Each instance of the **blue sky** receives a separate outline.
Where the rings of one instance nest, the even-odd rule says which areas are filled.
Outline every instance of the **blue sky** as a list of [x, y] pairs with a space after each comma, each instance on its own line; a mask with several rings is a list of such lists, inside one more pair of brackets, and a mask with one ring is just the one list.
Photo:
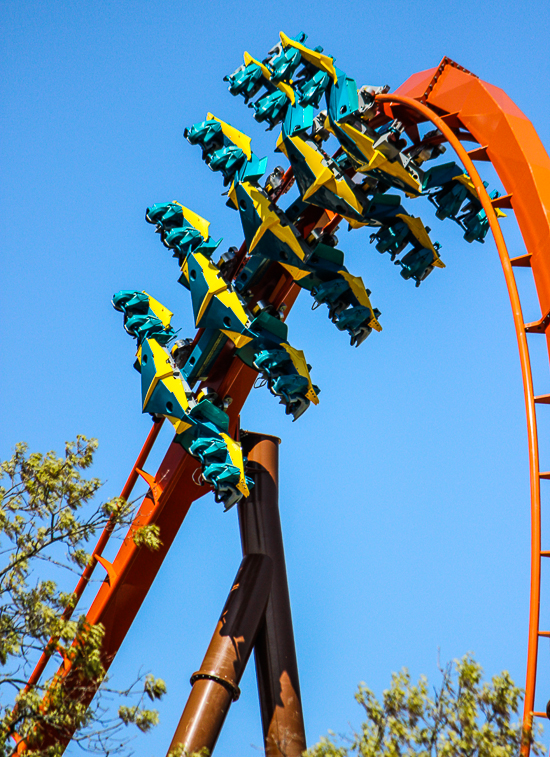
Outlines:
[[[549, 5], [542, 0], [525, 5], [509, 2], [401, 2], [234, 3], [36, 2], [3, 1], [4, 57], [1, 158], [3, 167], [2, 320], [2, 457], [21, 439], [34, 450], [61, 449], [78, 432], [100, 438], [95, 473], [105, 480], [104, 497], [118, 494], [151, 424], [140, 412], [139, 380], [132, 368], [133, 346], [109, 300], [121, 288], [145, 289], [176, 313], [172, 323], [186, 335], [193, 334], [190, 301], [177, 280], [177, 266], [143, 218], [149, 204], [177, 199], [211, 221], [211, 234], [237, 246], [243, 238], [237, 214], [225, 207], [220, 177], [210, 172], [182, 136], [183, 129], [211, 112], [251, 135], [255, 153], [269, 156], [271, 169], [283, 159], [273, 154], [275, 133], [266, 134], [221, 80], [241, 63], [244, 49], [259, 58], [275, 43], [281, 29], [292, 35], [303, 30], [361, 84], [390, 84], [393, 90], [413, 73], [437, 65], [445, 54], [506, 92], [530, 118], [546, 146], [550, 144], [548, 78]], [[266, 390], [254, 390], [243, 412], [243, 426], [281, 436], [281, 509], [308, 742], [313, 743], [330, 728], [343, 733], [361, 717], [352, 695], [359, 680], [380, 693], [401, 666], [436, 679], [437, 663], [473, 651], [490, 676], [505, 668], [524, 685], [529, 577], [529, 501], [526, 436], [519, 361], [504, 281], [493, 243], [467, 245], [454, 225], [437, 221], [427, 201], [408, 202], [408, 209], [431, 225], [447, 269], [434, 272], [418, 290], [368, 244], [368, 230], [338, 233], [348, 268], [366, 282], [385, 328], [355, 350], [303, 294], [288, 320], [291, 344], [305, 351], [322, 402], [293, 424]], [[135, 742], [137, 755], [164, 755], [189, 691], [189, 675], [198, 668], [241, 557], [235, 509], [225, 515], [209, 496], [193, 506], [112, 669], [113, 682], [123, 685], [140, 667], [166, 679], [169, 691], [156, 732]], [[252, 664], [242, 680], [243, 695], [230, 712], [217, 748], [219, 754], [255, 755], [262, 742]], [[532, 349], [536, 394], [550, 392], [547, 351], [534, 335]], [[527, 322], [540, 316], [528, 269], [517, 272]], [[539, 410], [542, 468], [550, 469], [549, 408]], [[550, 649], [542, 642], [539, 709], [549, 697]], [[502, 222], [512, 256], [524, 250], [512, 216]], [[550, 625], [550, 577], [546, 568], [541, 621]], [[165, 429], [147, 469], [153, 472], [171, 438]], [[501, 188], [496, 177], [486, 170], [492, 188]]]

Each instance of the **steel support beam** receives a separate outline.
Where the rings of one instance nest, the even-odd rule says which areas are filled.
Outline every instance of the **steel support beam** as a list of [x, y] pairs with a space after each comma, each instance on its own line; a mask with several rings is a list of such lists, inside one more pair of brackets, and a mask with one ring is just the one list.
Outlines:
[[279, 439], [268, 435], [243, 431], [241, 437], [243, 452], [248, 458], [248, 469], [255, 482], [250, 496], [239, 503], [238, 508], [242, 545], [244, 556], [261, 553], [270, 557], [273, 563], [272, 587], [265, 614], [265, 621], [259, 630], [254, 649], [266, 757], [300, 757], [306, 748], [306, 743], [290, 604], [278, 500], [278, 453]]
[[191, 754], [205, 748], [212, 753], [231, 703], [239, 697], [239, 683], [246, 666], [263, 619], [272, 581], [273, 563], [265, 554], [248, 554], [243, 559], [200, 669], [191, 678], [192, 690], [173, 738], [169, 751], [180, 745], [184, 747], [185, 753]]

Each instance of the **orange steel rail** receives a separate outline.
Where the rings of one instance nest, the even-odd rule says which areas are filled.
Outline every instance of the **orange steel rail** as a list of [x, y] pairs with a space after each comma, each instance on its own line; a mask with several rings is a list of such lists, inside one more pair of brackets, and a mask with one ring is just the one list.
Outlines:
[[[72, 600], [60, 617], [64, 620], [70, 619], [94, 571], [96, 564], [106, 562], [101, 556], [116, 526], [116, 517], [111, 517], [104, 529], [92, 553], [90, 561], [84, 569], [72, 595]], [[163, 425], [164, 417], [154, 423], [141, 450], [123, 489], [120, 495], [121, 499], [128, 500], [139, 477], [138, 471], [143, 467]], [[28, 681], [25, 691], [37, 684], [50, 658], [56, 650], [58, 638], [52, 637], [48, 643]]]
[[[95, 567], [99, 563], [105, 567], [110, 564], [103, 558], [102, 554], [116, 526], [116, 518], [112, 516], [104, 528], [92, 553], [90, 560], [84, 569], [72, 595], [72, 600], [61, 615], [62, 619], [69, 620], [73, 614], [93, 574]], [[140, 470], [144, 465], [164, 423], [164, 418], [159, 418], [153, 425], [139, 454], [128, 478], [120, 494], [120, 498], [128, 500], [139, 477]], [[46, 646], [25, 687], [25, 692], [37, 685], [51, 657], [58, 649], [58, 637], [52, 637]], [[24, 751], [25, 745], [16, 733], [13, 737], [18, 745], [17, 752]], [[68, 661], [64, 661], [61, 669], [68, 670]], [[14, 709], [14, 716], [17, 711], [17, 703]]]
[[[104, 528], [92, 553], [90, 560], [84, 569], [72, 595], [72, 600], [61, 615], [62, 619], [69, 620], [73, 614], [81, 597], [91, 578], [97, 563], [108, 565], [102, 554], [116, 526], [116, 518], [112, 516]], [[164, 417], [154, 423], [139, 454], [120, 495], [121, 499], [128, 500], [138, 479], [140, 470], [145, 463], [164, 422]], [[25, 687], [26, 691], [38, 684], [50, 658], [58, 649], [57, 645], [59, 640], [57, 637], [52, 637], [46, 646]], [[13, 734], [17, 744], [21, 741], [17, 734]], [[17, 711], [17, 703], [14, 709], [14, 715]], [[64, 670], [68, 666], [64, 660]]]
[[[540, 556], [550, 556], [550, 552], [541, 552], [540, 514], [540, 478], [550, 478], [550, 473], [541, 473], [539, 466], [535, 403], [550, 404], [550, 395], [534, 397], [526, 333], [546, 333], [550, 320], [550, 161], [531, 123], [501, 90], [482, 81], [445, 57], [438, 68], [415, 74], [393, 94], [376, 96], [383, 110], [376, 120], [382, 122], [398, 117], [413, 132], [419, 122], [431, 121], [455, 150], [475, 185], [495, 239], [509, 293], [518, 342], [526, 405], [530, 468], [532, 533], [530, 622], [524, 723], [529, 727], [534, 714], [534, 699], [539, 635], [548, 634], [539, 630], [540, 577]], [[108, 668], [125, 637], [193, 501], [210, 491], [210, 487], [198, 484], [193, 476], [199, 464], [178, 445], [172, 442], [155, 476], [142, 472], [142, 452], [125, 488], [134, 484], [138, 474], [151, 486], [113, 562], [99, 560], [107, 572], [107, 579], [100, 587], [87, 615], [88, 623], [104, 625], [103, 664]], [[226, 372], [211, 376], [208, 383], [221, 396], [231, 396], [229, 433], [235, 436], [240, 411], [258, 374], [236, 359]], [[513, 265], [530, 266], [533, 272], [541, 306], [541, 320], [525, 325], [513, 271]], [[528, 253], [510, 260], [495, 211], [495, 207], [513, 207]], [[503, 199], [490, 200], [472, 160], [491, 160], [508, 194]], [[265, 298], [279, 308], [285, 303], [289, 311], [300, 290], [285, 271]], [[160, 526], [162, 546], [156, 553], [137, 547], [133, 540], [134, 530], [149, 523]], [[305, 238], [324, 215], [324, 210], [318, 209], [302, 232]], [[460, 140], [476, 141], [480, 146], [468, 153]], [[41, 660], [31, 679], [36, 683], [46, 663]], [[94, 553], [99, 557], [104, 546], [103, 534]], [[57, 675], [65, 676], [69, 669], [65, 662]], [[286, 171], [286, 189], [292, 180], [292, 171]], [[90, 688], [88, 702], [92, 699], [99, 683]], [[339, 218], [330, 216], [329, 226], [337, 225]], [[83, 576], [78, 586], [84, 588], [89, 578]], [[158, 431], [154, 426], [144, 448]]]
[[[510, 299], [517, 338], [524, 389], [528, 438], [531, 499], [531, 576], [524, 726], [530, 730], [533, 716], [546, 717], [546, 713], [534, 711], [539, 636], [550, 636], [539, 628], [541, 586], [541, 558], [550, 556], [550, 551], [541, 551], [540, 479], [550, 479], [550, 473], [540, 471], [537, 429], [536, 404], [550, 404], [550, 395], [534, 396], [527, 333], [544, 333], [549, 347], [550, 303], [550, 159], [531, 123], [503, 91], [481, 80], [445, 57], [439, 67], [414, 75], [394, 93], [377, 97], [387, 117], [397, 117], [405, 123], [414, 113], [413, 122], [429, 120], [436, 126], [453, 148], [473, 181], [494, 236]], [[513, 266], [531, 266], [541, 308], [541, 318], [532, 324], [524, 322]], [[495, 211], [496, 207], [513, 208], [528, 254], [510, 258]], [[494, 201], [489, 198], [473, 160], [491, 161], [508, 194]], [[459, 136], [477, 142], [481, 147], [468, 151], [462, 146]], [[523, 755], [529, 755], [530, 747], [527, 743], [522, 750]]]

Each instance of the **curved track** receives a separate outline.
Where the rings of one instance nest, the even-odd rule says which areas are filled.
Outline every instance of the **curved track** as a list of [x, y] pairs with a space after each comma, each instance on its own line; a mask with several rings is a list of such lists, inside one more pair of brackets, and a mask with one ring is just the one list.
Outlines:
[[[441, 131], [452, 146], [475, 184], [495, 240], [509, 294], [518, 344], [524, 389], [528, 438], [531, 499], [531, 583], [524, 723], [528, 728], [533, 716], [546, 717], [546, 712], [535, 711], [535, 698], [539, 637], [550, 635], [539, 627], [541, 592], [541, 559], [550, 556], [548, 551], [542, 550], [540, 480], [550, 478], [550, 474], [540, 471], [537, 428], [536, 404], [549, 404], [550, 395], [534, 396], [527, 333], [544, 334], [549, 346], [548, 326], [550, 322], [550, 159], [531, 123], [503, 91], [462, 70], [446, 58], [439, 68], [414, 75], [393, 94], [378, 96], [390, 113], [401, 113], [403, 108], [414, 114], [414, 121], [428, 119]], [[475, 159], [491, 161], [507, 191], [508, 205], [513, 209], [527, 249], [527, 254], [510, 257], [494, 208], [473, 163]], [[537, 322], [525, 324], [513, 270], [513, 266], [531, 266], [541, 309], [541, 317]], [[459, 136], [464, 128], [480, 147], [467, 153]], [[502, 198], [498, 198], [498, 207], [504, 207]]]
[[[550, 473], [541, 472], [539, 463], [536, 406], [550, 403], [550, 394], [534, 397], [527, 334], [545, 334], [549, 345], [550, 305], [550, 160], [530, 122], [501, 90], [486, 83], [445, 57], [438, 68], [415, 74], [394, 93], [377, 95], [381, 110], [375, 121], [379, 125], [398, 118], [410, 134], [420, 122], [431, 121], [453, 148], [475, 186], [495, 240], [509, 293], [519, 350], [525, 397], [530, 466], [532, 539], [531, 556], [531, 591], [524, 723], [529, 726], [533, 716], [547, 716], [534, 708], [539, 637], [550, 633], [539, 628], [539, 610], [541, 595], [541, 559], [550, 556], [550, 551], [543, 551], [541, 539], [540, 479], [550, 478]], [[84, 572], [75, 592], [80, 598], [97, 562], [106, 570], [108, 578], [100, 587], [87, 615], [90, 624], [102, 623], [105, 627], [104, 656], [106, 668], [118, 651], [193, 501], [207, 493], [211, 488], [197, 484], [194, 475], [198, 463], [178, 444], [172, 442], [155, 476], [141, 470], [161, 427], [159, 422], [153, 428], [121, 494], [128, 498], [139, 474], [151, 486], [131, 529], [112, 564], [102, 558], [101, 554], [110, 534], [107, 528], [94, 551], [94, 561]], [[209, 378], [209, 385], [222, 397], [229, 395], [234, 399], [228, 410], [231, 437], [237, 435], [239, 413], [257, 377], [257, 372], [234, 359], [227, 370]], [[513, 270], [513, 266], [531, 266], [541, 308], [541, 318], [535, 323], [525, 324]], [[513, 208], [527, 249], [527, 254], [509, 256], [495, 208]], [[278, 309], [284, 304], [290, 309], [300, 291], [288, 272], [280, 272], [268, 299]], [[491, 161], [508, 194], [491, 201], [473, 161]], [[162, 548], [156, 553], [134, 545], [132, 534], [134, 527], [155, 523], [162, 529]], [[298, 228], [305, 239], [322, 215], [320, 210]], [[37, 683], [48, 659], [45, 652], [28, 684]], [[277, 199], [292, 182], [292, 171], [286, 171]], [[462, 142], [475, 142], [479, 146], [467, 151]], [[332, 230], [341, 218], [334, 216], [327, 225]]]

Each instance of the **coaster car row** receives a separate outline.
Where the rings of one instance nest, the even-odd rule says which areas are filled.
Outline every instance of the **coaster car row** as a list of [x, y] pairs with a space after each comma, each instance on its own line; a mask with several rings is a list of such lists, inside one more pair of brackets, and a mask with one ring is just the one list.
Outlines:
[[126, 331], [137, 339], [138, 347], [135, 367], [141, 373], [142, 411], [155, 416], [164, 416], [173, 424], [176, 434], [176, 440], [188, 452], [200, 460], [202, 467], [202, 476], [214, 489], [217, 502], [222, 500], [227, 510], [242, 497], [248, 495], [252, 482], [245, 474], [241, 446], [228, 435], [229, 419], [226, 413], [202, 392], [194, 393], [179, 367], [179, 352], [182, 346], [176, 341], [171, 352], [165, 346], [178, 337], [170, 325], [172, 313], [144, 291], [122, 290], [113, 296], [113, 306], [124, 313], [124, 324]]
[[[420, 144], [407, 146], [403, 126], [398, 120], [374, 130], [369, 122], [379, 113], [375, 101], [375, 94], [388, 91], [389, 87], [365, 86], [357, 88], [356, 81], [335, 65], [333, 58], [323, 54], [323, 47], [309, 48], [304, 45], [308, 36], [301, 32], [294, 40], [281, 32], [280, 41], [261, 62], [244, 53], [244, 64], [226, 78], [231, 94], [244, 96], [246, 102], [265, 88], [258, 101], [252, 104], [257, 121], [267, 121], [271, 129], [280, 122], [283, 128], [277, 147], [286, 154], [292, 166], [304, 201], [314, 202], [313, 195], [318, 194], [317, 202], [324, 207], [331, 208], [356, 225], [376, 225], [389, 222], [366, 207], [364, 194], [384, 194], [390, 187], [402, 190], [411, 198], [426, 194], [442, 198], [443, 204], [462, 197], [452, 212], [439, 218], [450, 217], [463, 227], [466, 241], [483, 241], [488, 231], [488, 223], [475, 189], [468, 177], [453, 162], [424, 171], [421, 167], [425, 161], [438, 157], [444, 152], [435, 132], [428, 133]], [[341, 153], [331, 160], [321, 146], [332, 135], [337, 138]], [[324, 94], [327, 108], [314, 115]], [[350, 181], [350, 172], [360, 180], [359, 184]], [[435, 260], [434, 244], [428, 248]], [[270, 102], [277, 103], [272, 113], [269, 108]], [[455, 190], [458, 182], [465, 190]]]
[[[226, 78], [231, 94], [244, 96], [257, 121], [282, 128], [275, 149], [287, 158], [291, 171], [278, 167], [264, 180], [268, 162], [252, 153], [250, 137], [208, 112], [206, 119], [185, 129], [184, 135], [191, 144], [200, 146], [204, 162], [223, 177], [228, 206], [239, 213], [246, 243], [241, 253], [231, 246], [214, 264], [212, 257], [222, 241], [211, 238], [207, 221], [177, 201], [160, 203], [147, 208], [146, 221], [155, 225], [164, 245], [172, 251], [180, 269], [179, 282], [189, 290], [197, 333], [196, 339], [178, 339], [170, 325], [171, 313], [145, 292], [121, 291], [112, 299], [115, 307], [124, 312], [124, 326], [138, 341], [136, 366], [142, 375], [142, 411], [167, 417], [176, 429], [176, 441], [201, 462], [203, 479], [212, 485], [218, 499], [228, 508], [248, 493], [252, 483], [246, 475], [241, 445], [228, 435], [230, 397], [220, 397], [208, 387], [209, 378], [235, 356], [255, 371], [295, 421], [312, 404], [318, 404], [319, 388], [313, 384], [304, 353], [289, 344], [284, 304], [278, 311], [269, 301], [283, 269], [299, 287], [310, 292], [314, 309], [326, 304], [330, 320], [350, 337], [351, 345], [359, 346], [374, 331], [381, 332], [380, 311], [371, 304], [371, 291], [347, 269], [334, 232], [343, 219], [350, 229], [373, 227], [370, 241], [400, 267], [402, 277], [419, 285], [436, 268], [444, 268], [439, 242], [432, 242], [423, 220], [408, 213], [397, 190], [410, 199], [425, 196], [434, 204], [438, 220], [449, 218], [462, 227], [466, 241], [484, 242], [489, 225], [470, 177], [451, 161], [425, 169], [424, 164], [445, 152], [439, 132], [433, 130], [409, 145], [403, 124], [396, 120], [374, 127], [378, 109], [375, 96], [389, 87], [358, 86], [320, 47], [308, 48], [303, 32], [293, 39], [281, 33], [279, 42], [261, 62], [245, 52], [243, 65]], [[299, 195], [284, 211], [276, 203], [295, 181]], [[331, 157], [323, 147], [332, 136], [339, 146]], [[327, 108], [316, 113], [324, 96]]]

